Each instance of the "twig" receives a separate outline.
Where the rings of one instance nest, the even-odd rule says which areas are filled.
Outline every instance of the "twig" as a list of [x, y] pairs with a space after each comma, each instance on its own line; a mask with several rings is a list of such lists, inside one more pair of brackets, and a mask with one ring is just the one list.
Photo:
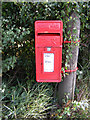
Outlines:
[[8, 85], [12, 82], [16, 75], [19, 70], [19, 68], [14, 74], [14, 75], [11, 80], [8, 84]]

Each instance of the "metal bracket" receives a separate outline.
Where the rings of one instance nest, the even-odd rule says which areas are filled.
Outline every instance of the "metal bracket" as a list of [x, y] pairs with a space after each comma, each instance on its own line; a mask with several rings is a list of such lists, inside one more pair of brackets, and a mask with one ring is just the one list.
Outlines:
[[[77, 69], [71, 70], [65, 70], [65, 72], [74, 72], [78, 70], [78, 67], [75, 68]], [[62, 70], [61, 73], [64, 73]]]
[[[65, 40], [67, 41], [63, 41], [63, 43], [71, 43], [71, 41]], [[74, 42], [73, 40], [73, 43], [76, 43], [81, 41], [79, 40], [77, 41]]]

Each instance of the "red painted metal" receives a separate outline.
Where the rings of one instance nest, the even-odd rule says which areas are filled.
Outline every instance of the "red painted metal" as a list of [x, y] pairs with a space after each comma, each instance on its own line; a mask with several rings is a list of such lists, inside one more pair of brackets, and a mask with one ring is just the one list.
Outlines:
[[36, 81], [39, 82], [61, 82], [61, 76], [62, 54], [62, 47], [63, 39], [62, 35], [63, 31], [63, 25], [62, 21], [56, 20], [52, 20], [46, 21], [48, 20], [44, 21], [44, 20], [42, 21], [36, 21], [35, 24], [35, 48], [36, 64]]
[[[77, 67], [73, 70], [65, 70], [65, 72], [74, 72], [79, 69], [77, 68], [79, 67]], [[62, 70], [61, 73], [64, 73]]]
[[[67, 40], [65, 41], [63, 42], [65, 43], [70, 43], [72, 42]], [[73, 43], [76, 43], [81, 41], [79, 40], [77, 41], [74, 42], [73, 40]]]

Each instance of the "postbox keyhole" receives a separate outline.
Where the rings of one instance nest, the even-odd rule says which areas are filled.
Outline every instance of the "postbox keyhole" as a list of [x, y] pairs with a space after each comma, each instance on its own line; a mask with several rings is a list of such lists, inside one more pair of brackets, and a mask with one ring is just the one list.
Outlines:
[[47, 47], [47, 51], [51, 51], [51, 47]]

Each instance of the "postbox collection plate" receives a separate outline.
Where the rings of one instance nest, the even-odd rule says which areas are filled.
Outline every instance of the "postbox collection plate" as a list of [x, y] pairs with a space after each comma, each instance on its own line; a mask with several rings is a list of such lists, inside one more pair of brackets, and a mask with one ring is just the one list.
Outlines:
[[44, 56], [44, 72], [54, 72], [54, 53], [45, 53], [43, 54]]
[[36, 81], [39, 82], [61, 82], [61, 76], [62, 54], [62, 44], [63, 40], [62, 35], [63, 29], [63, 25], [62, 21], [56, 20], [44, 20], [42, 21], [36, 21], [35, 24], [35, 50], [36, 72]]

